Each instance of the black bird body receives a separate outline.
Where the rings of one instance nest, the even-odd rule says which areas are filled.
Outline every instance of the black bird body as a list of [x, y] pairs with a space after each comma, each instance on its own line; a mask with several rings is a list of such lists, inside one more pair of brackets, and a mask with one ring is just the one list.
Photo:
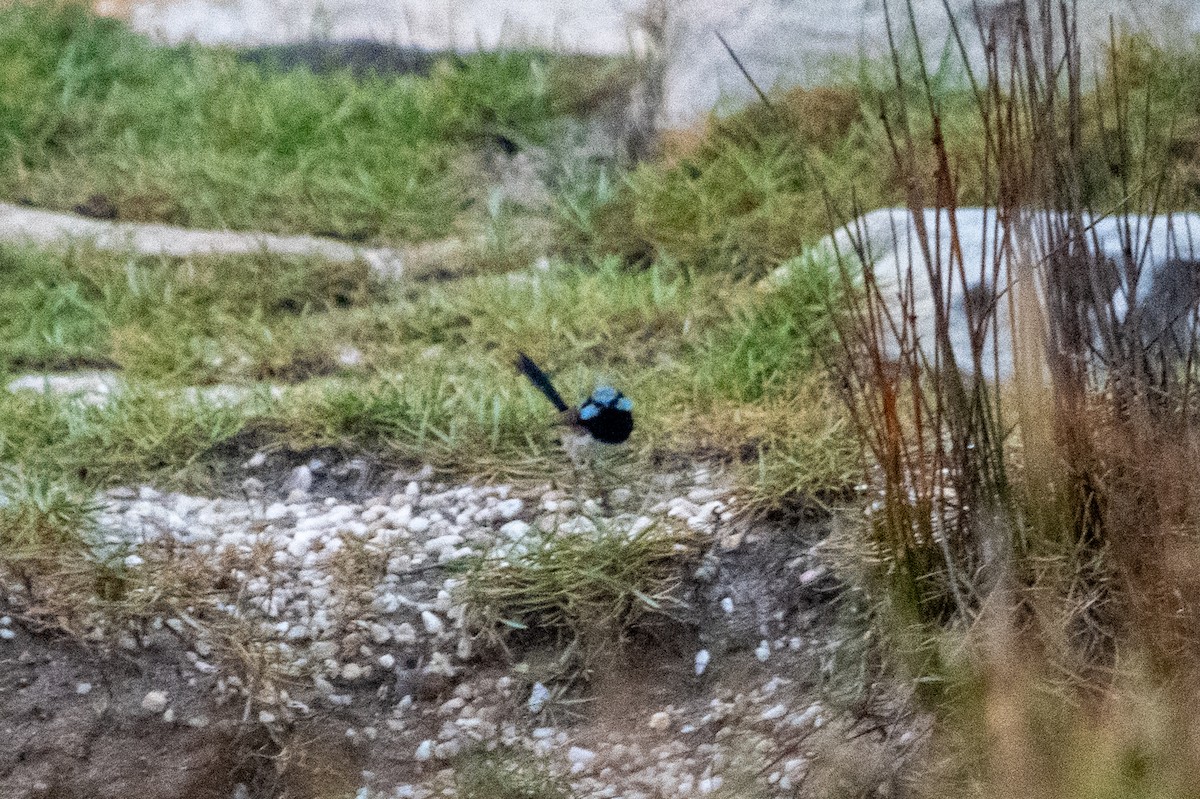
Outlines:
[[598, 386], [579, 408], [569, 406], [555, 388], [550, 379], [533, 360], [523, 353], [519, 353], [516, 366], [555, 407], [569, 424], [581, 428], [598, 441], [609, 444], [617, 444], [626, 441], [633, 430], [632, 401], [611, 386]]

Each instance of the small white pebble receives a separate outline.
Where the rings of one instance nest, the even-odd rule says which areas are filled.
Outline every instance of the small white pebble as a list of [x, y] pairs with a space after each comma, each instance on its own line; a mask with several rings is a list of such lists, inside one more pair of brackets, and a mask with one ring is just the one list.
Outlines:
[[507, 520], [513, 519], [523, 510], [524, 504], [522, 500], [518, 498], [513, 498], [502, 501], [496, 505], [496, 512], [503, 518]]
[[369, 627], [372, 639], [377, 644], [386, 644], [391, 638], [391, 630], [385, 625], [377, 623], [372, 623]]
[[444, 629], [444, 623], [441, 618], [431, 611], [426, 610], [421, 612], [421, 617], [423, 625], [427, 633], [434, 635], [442, 633]]
[[341, 675], [342, 679], [352, 682], [363, 678], [369, 673], [367, 668], [355, 663], [347, 663], [341, 670]]
[[734, 609], [734, 604], [731, 597], [724, 597], [720, 602], [721, 609], [727, 614], [732, 614]]
[[419, 762], [425, 762], [431, 759], [434, 745], [434, 741], [426, 739], [419, 744], [414, 753], [414, 759]]
[[769, 641], [763, 640], [755, 650], [755, 655], [760, 662], [766, 662], [770, 656], [771, 650], [771, 646]]
[[825, 574], [825, 570], [822, 566], [815, 568], [811, 568], [802, 573], [798, 579], [801, 585], [807, 585], [821, 578]]
[[773, 720], [781, 718], [787, 713], [787, 707], [783, 704], [776, 704], [764, 711], [760, 717], [764, 720]]
[[13, 640], [16, 636], [15, 631], [10, 628], [0, 628], [0, 640], [8, 641]]
[[706, 649], [701, 649], [696, 653], [694, 662], [695, 668], [695, 672], [697, 676], [702, 675], [705, 671], [710, 661], [710, 652]]
[[798, 715], [789, 718], [789, 725], [795, 727], [802, 727], [815, 722], [818, 718], [821, 709], [819, 705], [814, 704]]
[[577, 774], [584, 770], [595, 759], [596, 755], [594, 751], [575, 746], [569, 748], [567, 755], [568, 760], [571, 764], [571, 774]]
[[662, 710], [653, 714], [650, 719], [648, 725], [652, 730], [659, 731], [665, 731], [670, 725], [670, 715]]
[[532, 529], [530, 524], [521, 520], [512, 520], [501, 526], [499, 530], [500, 534], [511, 540], [517, 540], [522, 538]]
[[168, 697], [165, 691], [154, 690], [147, 693], [141, 703], [142, 709], [152, 713], [161, 713], [165, 711], [169, 703]]
[[434, 748], [433, 755], [440, 760], [448, 760], [453, 758], [459, 754], [462, 745], [456, 740], [449, 740], [437, 744]]
[[93, 687], [91, 683], [85, 682], [81, 682], [76, 685], [75, 689], [76, 695], [86, 695], [90, 693]]
[[550, 691], [542, 682], [537, 682], [533, 685], [528, 703], [528, 707], [531, 714], [536, 714], [540, 712], [550, 697]]

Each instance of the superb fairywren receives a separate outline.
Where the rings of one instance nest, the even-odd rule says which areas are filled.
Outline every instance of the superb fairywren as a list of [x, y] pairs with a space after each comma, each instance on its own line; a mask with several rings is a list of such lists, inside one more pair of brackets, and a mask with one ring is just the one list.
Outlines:
[[581, 428], [598, 441], [609, 444], [617, 444], [627, 440], [633, 429], [632, 400], [610, 386], [598, 386], [587, 400], [577, 409], [568, 406], [545, 373], [525, 353], [519, 353], [516, 366], [547, 398], [569, 423]]

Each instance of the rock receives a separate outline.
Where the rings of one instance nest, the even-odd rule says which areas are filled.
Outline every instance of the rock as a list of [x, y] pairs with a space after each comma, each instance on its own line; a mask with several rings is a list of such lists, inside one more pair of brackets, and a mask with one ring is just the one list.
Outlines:
[[532, 528], [530, 524], [521, 520], [513, 520], [506, 523], [499, 528], [500, 534], [512, 540], [518, 540], [526, 536]]
[[434, 740], [426, 739], [419, 744], [414, 753], [414, 759], [418, 762], [427, 762], [433, 757]]
[[159, 690], [152, 690], [146, 694], [141, 703], [141, 708], [149, 713], [159, 714], [165, 711], [168, 706], [169, 702], [168, 696], [166, 692]]
[[617, 508], [622, 508], [630, 504], [633, 498], [633, 491], [625, 487], [619, 487], [612, 490], [609, 495], [609, 500], [612, 505]]
[[597, 529], [596, 523], [586, 517], [580, 516], [570, 519], [558, 526], [557, 533], [565, 535], [588, 535], [596, 533]]
[[450, 740], [435, 745], [433, 749], [433, 756], [440, 760], [449, 760], [460, 754], [461, 746], [457, 740]]
[[408, 520], [407, 529], [414, 534], [420, 534], [425, 532], [430, 528], [431, 524], [430, 520], [422, 516], [415, 516]]
[[788, 718], [788, 724], [793, 727], [803, 727], [814, 723], [818, 720], [821, 709], [820, 705], [814, 704], [801, 713]]
[[710, 661], [710, 652], [706, 649], [701, 649], [696, 653], [694, 661], [695, 673], [698, 676], [702, 675], [705, 671]]
[[530, 696], [527, 704], [530, 713], [536, 715], [542, 710], [551, 695], [549, 690], [542, 682], [536, 682], [532, 687]]
[[524, 507], [524, 502], [518, 498], [511, 498], [499, 502], [495, 507], [496, 513], [502, 518], [508, 520], [512, 520], [521, 513]]
[[313, 481], [313, 474], [309, 466], [303, 465], [294, 468], [282, 486], [283, 493], [291, 494], [295, 492], [302, 492], [306, 494], [310, 491]]
[[406, 621], [397, 626], [393, 632], [395, 642], [402, 645], [415, 643], [417, 639], [417, 635], [415, 627]]
[[627, 534], [630, 539], [635, 538], [655, 525], [655, 520], [647, 516], [639, 516], [631, 523]]
[[820, 579], [825, 573], [825, 567], [817, 567], [815, 568], [811, 568], [802, 573], [798, 578], [800, 585], [808, 585]]
[[591, 750], [575, 746], [571, 746], [568, 751], [567, 756], [568, 760], [571, 764], [570, 770], [572, 774], [578, 774], [589, 766], [596, 757], [596, 753]]
[[340, 674], [341, 678], [348, 682], [353, 682], [362, 679], [367, 673], [367, 669], [360, 665], [355, 663], [347, 663], [342, 668]]
[[776, 704], [761, 713], [761, 718], [768, 721], [782, 718], [787, 712], [787, 707], [783, 704]]
[[432, 635], [437, 635], [443, 632], [445, 628], [444, 623], [441, 618], [431, 611], [426, 610], [421, 612], [421, 617], [424, 628], [426, 632]]
[[667, 514], [669, 517], [687, 520], [700, 514], [700, 507], [684, 498], [676, 498], [668, 501], [668, 509]]
[[669, 728], [671, 721], [669, 714], [663, 711], [659, 711], [652, 715], [648, 723], [650, 729], [661, 732]]
[[381, 645], [386, 643], [391, 639], [392, 635], [390, 629], [385, 625], [378, 623], [371, 623], [369, 628], [372, 640], [377, 644]]
[[448, 534], [429, 539], [424, 545], [424, 549], [428, 552], [436, 555], [447, 549], [452, 549], [458, 546], [464, 542], [462, 536], [454, 534]]
[[765, 640], [764, 639], [754, 651], [756, 658], [761, 662], [766, 662], [770, 655], [771, 651], [770, 642]]

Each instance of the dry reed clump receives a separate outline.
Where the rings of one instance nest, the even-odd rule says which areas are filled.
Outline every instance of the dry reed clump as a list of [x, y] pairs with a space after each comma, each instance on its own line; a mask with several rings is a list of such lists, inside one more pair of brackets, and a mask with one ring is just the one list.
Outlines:
[[[1147, 100], [1146, 87], [1126, 80], [1115, 35], [1105, 79], [1094, 92], [1086, 90], [1073, 2], [1020, 2], [1003, 39], [994, 28], [981, 31], [989, 65], [984, 76], [969, 75], [985, 135], [970, 164], [946, 145], [937, 95], [922, 67], [914, 84], [928, 99], [926, 121], [882, 115], [896, 170], [907, 176], [908, 261], [897, 288], [875, 272], [861, 236], [841, 259], [847, 282], [865, 262], [863, 291], [845, 318], [840, 376], [848, 408], [874, 461], [882, 496], [871, 510], [864, 543], [893, 642], [942, 713], [941, 762], [922, 790], [936, 796], [1195, 796], [1196, 728], [1189, 714], [1200, 661], [1200, 500], [1190, 466], [1200, 453], [1194, 373], [1197, 321], [1194, 264], [1153, 252], [1149, 221], [1187, 202], [1176, 186], [1180, 171], [1163, 156], [1172, 121]], [[994, 215], [989, 244], [974, 252], [955, 225], [967, 175]], [[1116, 201], [1088, 189], [1097, 157], [1112, 165], [1122, 191]], [[1119, 219], [1120, 254], [1101, 248], [1096, 219]], [[1011, 358], [1011, 380], [999, 384], [986, 378], [999, 357]], [[914, 90], [896, 58], [897, 92]], [[1084, 122], [1099, 123], [1103, 136], [1085, 137]]]

